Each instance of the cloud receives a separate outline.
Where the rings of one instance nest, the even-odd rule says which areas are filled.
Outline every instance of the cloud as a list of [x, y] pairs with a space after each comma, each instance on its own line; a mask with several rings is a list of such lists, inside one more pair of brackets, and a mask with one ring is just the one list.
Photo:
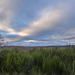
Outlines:
[[[14, 1], [9, 0], [3, 1], [5, 0], [0, 0], [0, 31], [2, 33], [1, 31], [4, 31], [3, 34], [5, 33], [6, 34], [5, 36], [6, 40], [14, 42], [20, 41], [21, 42], [25, 41], [34, 42], [36, 39], [36, 43], [38, 40], [38, 42], [42, 41], [41, 44], [44, 42], [44, 44], [47, 43], [52, 40], [53, 42], [56, 41], [56, 43], [61, 43], [63, 41], [71, 41], [69, 42], [75, 41], [75, 35], [74, 37], [75, 33], [75, 9], [74, 11], [75, 3], [74, 5], [75, 1], [73, 0], [62, 0], [64, 1], [57, 0], [59, 1], [55, 0], [54, 1], [50, 0], [46, 0], [48, 1], [43, 0], [39, 0], [36, 2], [35, 0], [29, 1], [31, 0], [12, 0]], [[56, 35], [58, 36], [55, 36]], [[48, 38], [50, 39], [47, 39]]]
[[25, 29], [19, 33], [21, 36], [26, 36], [25, 32], [26, 34], [27, 32], [27, 36], [33, 35], [45, 30], [53, 28], [57, 21], [60, 20], [61, 16], [61, 14], [59, 10], [55, 10], [51, 11], [47, 10], [49, 11], [44, 12], [44, 15], [43, 12], [41, 18], [40, 18], [37, 20], [33, 22], [32, 21], [32, 25], [31, 23], [27, 29]]
[[[40, 35], [40, 33], [43, 34], [43, 32], [49, 33], [49, 32], [50, 29], [52, 31], [57, 31], [57, 33], [59, 29], [59, 33], [62, 33], [64, 28], [65, 33], [67, 29], [68, 31], [69, 26], [70, 28], [72, 23], [71, 22], [72, 16], [70, 20], [70, 15], [72, 14], [70, 14], [73, 7], [68, 6], [73, 3], [73, 1], [73, 0], [72, 1], [72, 2], [70, 1], [65, 3], [63, 7], [63, 3], [59, 4], [56, 9], [56, 6], [54, 9], [54, 5], [52, 9], [52, 6], [47, 6], [49, 7], [43, 8], [45, 9], [39, 12], [42, 12], [37, 14], [41, 17], [37, 18], [37, 20], [35, 20], [32, 22], [30, 22], [32, 23], [28, 25], [27, 28], [25, 28], [17, 34], [21, 35], [19, 36], [29, 36], [36, 35]], [[69, 20], [71, 21], [68, 21]], [[46, 31], [47, 31], [48, 31], [48, 32], [47, 32]]]
[[4, 1], [5, 0], [0, 0], [0, 30], [6, 31], [10, 33], [11, 32], [12, 33], [16, 31], [12, 28], [11, 27], [11, 22], [13, 18], [13, 12], [11, 8], [11, 4], [10, 0]]

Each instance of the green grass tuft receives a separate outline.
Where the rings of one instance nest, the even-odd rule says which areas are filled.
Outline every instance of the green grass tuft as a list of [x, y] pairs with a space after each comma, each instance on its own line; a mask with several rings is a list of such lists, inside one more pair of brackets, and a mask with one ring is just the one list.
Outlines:
[[61, 48], [55, 47], [57, 48], [42, 48], [39, 50], [35, 49], [31, 51], [27, 52], [23, 52], [19, 50], [15, 49], [16, 50], [1, 50], [0, 53], [0, 75], [75, 75], [75, 47], [71, 47]]

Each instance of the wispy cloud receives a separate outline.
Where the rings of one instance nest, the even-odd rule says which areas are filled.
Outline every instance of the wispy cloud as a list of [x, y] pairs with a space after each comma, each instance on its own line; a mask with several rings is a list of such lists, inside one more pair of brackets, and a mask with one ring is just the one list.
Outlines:
[[45, 30], [47, 30], [53, 28], [56, 23], [60, 20], [61, 16], [61, 11], [59, 10], [51, 10], [50, 12], [48, 8], [48, 11], [46, 11], [42, 13], [40, 18], [38, 18], [38, 20], [32, 22], [29, 26], [29, 27], [26, 28], [28, 29], [22, 29], [24, 30], [19, 33], [21, 36], [25, 36], [36, 35], [36, 34]]
[[[34, 40], [38, 41], [40, 44], [40, 40], [41, 42], [42, 40], [41, 45], [43, 42], [46, 43], [49, 41], [43, 41], [47, 38], [49, 38], [55, 41], [56, 43], [60, 43], [59, 41], [63, 41], [61, 40], [73, 42], [74, 41], [75, 43], [75, 35], [74, 37], [75, 33], [75, 9], [74, 11], [75, 3], [74, 5], [75, 1], [73, 0], [67, 0], [59, 1], [53, 0], [55, 1], [50, 0], [44, 1], [46, 0], [39, 0], [36, 2], [35, 0], [29, 1], [31, 0], [12, 0], [14, 1], [9, 0], [3, 1], [5, 0], [0, 0], [0, 31], [5, 31], [7, 33], [5, 37], [6, 37], [6, 40], [14, 42], [12, 41], [20, 41], [22, 42], [27, 40], [29, 42], [34, 42]], [[49, 39], [47, 40], [51, 41]], [[56, 41], [57, 39], [58, 41]], [[58, 36], [55, 36], [56, 35]]]

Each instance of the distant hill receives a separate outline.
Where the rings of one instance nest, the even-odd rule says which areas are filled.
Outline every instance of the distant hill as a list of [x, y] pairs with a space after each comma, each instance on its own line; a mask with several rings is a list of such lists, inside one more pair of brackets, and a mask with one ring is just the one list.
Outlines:
[[0, 50], [7, 49], [11, 50], [12, 49], [17, 49], [23, 51], [27, 51], [31, 50], [35, 48], [39, 48], [37, 49], [42, 48], [52, 48], [56, 47], [63, 48], [71, 46], [69, 47], [75, 47], [75, 45], [64, 45], [62, 46], [34, 46], [32, 47], [28, 46], [30, 47], [26, 46], [27, 47], [23, 46], [4, 46], [0, 47]]

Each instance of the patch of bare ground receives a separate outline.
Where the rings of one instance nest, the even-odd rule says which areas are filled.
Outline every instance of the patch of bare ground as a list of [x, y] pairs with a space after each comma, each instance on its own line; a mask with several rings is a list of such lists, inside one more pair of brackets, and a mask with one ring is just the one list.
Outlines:
[[2, 46], [4, 47], [0, 47], [0, 50], [10, 49], [9, 50], [15, 49], [23, 51], [27, 52], [26, 51], [32, 50], [36, 47], [30, 47], [18, 46]]

